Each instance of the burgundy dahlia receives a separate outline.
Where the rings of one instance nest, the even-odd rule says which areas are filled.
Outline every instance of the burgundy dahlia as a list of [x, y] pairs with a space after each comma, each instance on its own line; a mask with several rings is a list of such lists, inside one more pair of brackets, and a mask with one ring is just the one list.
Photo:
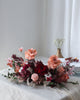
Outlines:
[[41, 76], [43, 76], [48, 73], [48, 67], [41, 62], [42, 61], [37, 61], [36, 65], [35, 66], [34, 72]]
[[16, 61], [23, 61], [25, 60], [21, 57], [18, 57], [14, 54], [13, 53], [12, 58]]
[[31, 74], [30, 71], [26, 70], [27, 71], [23, 70], [25, 71], [21, 71], [20, 76], [24, 81], [28, 80], [26, 79], [29, 78]]
[[27, 69], [31, 66], [28, 64], [26, 64], [22, 67], [24, 68], [20, 71], [22, 72], [19, 72], [19, 75], [25, 82], [27, 79], [28, 78], [31, 76], [31, 72]]
[[22, 71], [28, 70], [26, 69], [30, 67], [30, 64], [24, 64]]

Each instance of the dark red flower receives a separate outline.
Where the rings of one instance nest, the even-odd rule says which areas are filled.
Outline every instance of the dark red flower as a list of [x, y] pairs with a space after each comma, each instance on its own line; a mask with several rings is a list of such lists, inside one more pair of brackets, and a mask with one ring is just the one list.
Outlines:
[[24, 61], [22, 57], [18, 57], [14, 54], [13, 53], [12, 58], [16, 61]]
[[36, 66], [34, 69], [34, 72], [40, 75], [41, 76], [43, 76], [48, 73], [48, 67], [41, 62], [42, 61], [37, 61]]
[[29, 78], [31, 74], [31, 72], [27, 70], [23, 70], [25, 71], [21, 71], [20, 76], [24, 81], [28, 80], [26, 79]]
[[28, 64], [26, 64], [22, 67], [24, 68], [20, 71], [22, 72], [19, 72], [18, 76], [20, 76], [25, 82], [27, 79], [28, 78], [31, 76], [31, 72], [27, 69], [31, 66]]
[[24, 64], [22, 71], [28, 70], [26, 69], [30, 67], [30, 64]]
[[52, 77], [47, 77], [47, 81], [51, 81], [52, 79]]
[[65, 58], [65, 60], [71, 61], [72, 57], [68, 57], [70, 58]]
[[79, 59], [70, 57], [65, 59], [66, 60], [68, 60], [70, 62], [79, 62]]

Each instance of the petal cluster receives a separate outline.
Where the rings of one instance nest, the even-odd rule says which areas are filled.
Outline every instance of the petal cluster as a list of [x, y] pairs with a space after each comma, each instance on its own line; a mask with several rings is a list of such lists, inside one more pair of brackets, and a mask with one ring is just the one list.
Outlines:
[[57, 59], [59, 58], [55, 55], [54, 55], [50, 57], [48, 61], [48, 68], [53, 69], [57, 68], [61, 63], [61, 61]]
[[30, 48], [32, 49], [28, 49], [26, 52], [25, 50], [25, 59], [31, 60], [34, 59], [37, 54], [37, 53], [36, 49]]

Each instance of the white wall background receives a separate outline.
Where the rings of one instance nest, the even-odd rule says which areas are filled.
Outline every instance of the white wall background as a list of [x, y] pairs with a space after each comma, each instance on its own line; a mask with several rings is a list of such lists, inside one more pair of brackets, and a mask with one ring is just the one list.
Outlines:
[[44, 1], [42, 0], [0, 0], [0, 67], [5, 65], [6, 63], [6, 59], [10, 56], [12, 55], [10, 54], [16, 53], [19, 47], [23, 46], [25, 50], [32, 47], [37, 49], [39, 56], [41, 52], [39, 49], [41, 49], [40, 47], [41, 35], [43, 31], [43, 11]]
[[65, 4], [65, 0], [46, 0], [45, 3], [45, 8], [44, 6], [45, 10], [45, 22], [44, 27], [45, 25], [44, 30], [44, 32], [42, 38], [43, 36], [43, 42], [44, 40], [43, 44], [44, 44], [43, 48], [43, 52], [42, 52], [44, 56], [48, 56], [48, 57], [53, 54], [56, 54], [56, 47], [54, 43], [54, 40], [57, 38], [64, 38], [64, 34], [63, 36], [64, 32], [64, 17], [65, 13], [64, 15], [65, 8], [64, 10]]
[[64, 38], [65, 40], [64, 44], [62, 48], [62, 52], [64, 57], [76, 57], [80, 58], [80, 0], [46, 0], [45, 15], [44, 34], [42, 35], [44, 35], [43, 39], [44, 43], [43, 48], [43, 52], [42, 52], [44, 56], [49, 56], [55, 54], [56, 54], [56, 48], [54, 42], [55, 39], [58, 38]]

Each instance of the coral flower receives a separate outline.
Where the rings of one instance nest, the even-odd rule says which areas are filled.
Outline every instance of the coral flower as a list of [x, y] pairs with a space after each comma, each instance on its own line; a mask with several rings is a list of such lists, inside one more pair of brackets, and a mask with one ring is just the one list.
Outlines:
[[23, 51], [23, 47], [19, 48], [19, 51], [22, 52]]
[[32, 74], [31, 78], [35, 83], [39, 78], [38, 74], [34, 73], [35, 74]]
[[37, 53], [36, 49], [30, 48], [32, 49], [28, 49], [26, 52], [25, 50], [25, 59], [31, 60], [34, 59], [37, 54]]
[[61, 61], [57, 59], [59, 58], [55, 55], [54, 55], [50, 57], [48, 61], [48, 68], [53, 69], [57, 68], [57, 65], [58, 67], [61, 63]]

